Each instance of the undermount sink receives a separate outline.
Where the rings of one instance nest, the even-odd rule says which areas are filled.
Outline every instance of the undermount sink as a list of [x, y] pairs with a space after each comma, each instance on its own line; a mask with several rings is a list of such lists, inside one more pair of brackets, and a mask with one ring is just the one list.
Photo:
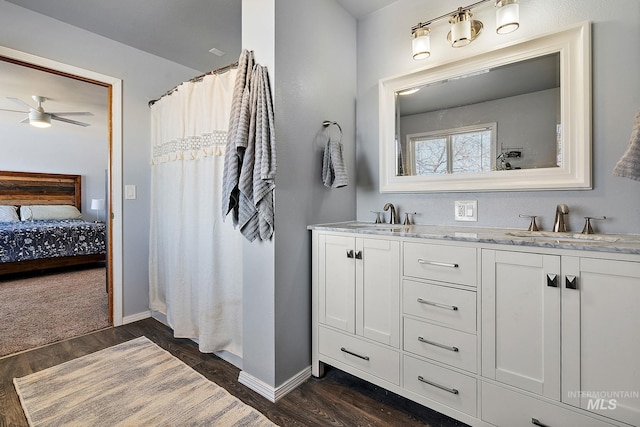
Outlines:
[[615, 242], [619, 240], [618, 237], [600, 234], [588, 234], [565, 232], [537, 231], [512, 231], [504, 233], [509, 236], [533, 238], [538, 241], [548, 241], [557, 243], [561, 243], [565, 242], [570, 243], [607, 242]]

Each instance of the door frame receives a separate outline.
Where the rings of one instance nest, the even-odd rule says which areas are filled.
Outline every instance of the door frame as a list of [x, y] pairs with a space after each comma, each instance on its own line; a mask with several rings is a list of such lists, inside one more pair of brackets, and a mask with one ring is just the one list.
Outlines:
[[109, 319], [113, 326], [119, 326], [123, 324], [123, 255], [122, 174], [122, 80], [117, 78], [38, 56], [9, 48], [0, 46], [0, 56], [15, 60], [22, 65], [106, 87], [108, 91], [109, 101], [109, 124], [108, 131], [109, 155], [107, 172], [108, 176], [108, 197], [107, 216], [108, 222], [107, 271], [109, 294]]

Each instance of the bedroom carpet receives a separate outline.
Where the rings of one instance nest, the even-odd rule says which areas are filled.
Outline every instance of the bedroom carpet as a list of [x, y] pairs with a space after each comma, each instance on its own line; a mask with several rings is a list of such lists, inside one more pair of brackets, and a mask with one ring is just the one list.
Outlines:
[[0, 278], [0, 352], [0, 357], [95, 331], [109, 326], [108, 315], [108, 296], [105, 290], [105, 267], [84, 269], [67, 270], [42, 276], [27, 276], [8, 280]]
[[223, 388], [203, 376], [143, 336], [23, 377], [13, 380], [26, 416], [31, 426], [68, 426], [79, 425], [102, 426], [181, 426], [185, 425], [202, 426], [275, 426], [272, 422], [259, 412], [233, 396]]

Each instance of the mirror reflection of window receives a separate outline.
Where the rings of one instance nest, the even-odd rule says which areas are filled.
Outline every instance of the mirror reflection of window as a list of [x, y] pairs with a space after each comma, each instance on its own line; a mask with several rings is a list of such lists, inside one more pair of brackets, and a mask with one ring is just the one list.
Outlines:
[[[560, 54], [556, 52], [492, 68], [475, 71], [395, 92], [396, 108], [396, 128], [397, 138], [404, 143], [395, 153], [399, 160], [403, 151], [411, 155], [407, 135], [439, 129], [453, 128], [462, 122], [470, 123], [499, 122], [501, 129], [498, 145], [510, 150], [492, 150], [495, 155], [488, 153], [484, 162], [476, 155], [470, 156], [467, 146], [477, 144], [474, 140], [458, 143], [459, 147], [450, 146], [447, 153], [438, 151], [435, 146], [420, 149], [424, 152], [435, 151], [424, 159], [423, 166], [404, 162], [405, 167], [396, 170], [398, 176], [500, 171], [517, 169], [560, 167], [562, 159], [558, 154], [563, 144], [559, 133], [561, 100], [560, 81]], [[505, 151], [510, 151], [515, 147], [522, 155], [516, 158], [506, 156]]]
[[419, 133], [407, 135], [408, 158], [410, 162], [409, 168], [413, 175], [447, 174], [456, 173], [475, 173], [496, 170], [496, 123], [485, 124], [430, 132]]

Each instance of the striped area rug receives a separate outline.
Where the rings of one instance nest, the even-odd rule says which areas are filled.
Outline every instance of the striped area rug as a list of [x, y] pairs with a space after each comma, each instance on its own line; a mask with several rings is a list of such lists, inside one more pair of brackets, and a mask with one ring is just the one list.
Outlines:
[[14, 379], [14, 384], [30, 426], [248, 426], [271, 426], [275, 425], [259, 412], [231, 395], [225, 390], [192, 369], [145, 337], [136, 339], [84, 356], [24, 377]]

